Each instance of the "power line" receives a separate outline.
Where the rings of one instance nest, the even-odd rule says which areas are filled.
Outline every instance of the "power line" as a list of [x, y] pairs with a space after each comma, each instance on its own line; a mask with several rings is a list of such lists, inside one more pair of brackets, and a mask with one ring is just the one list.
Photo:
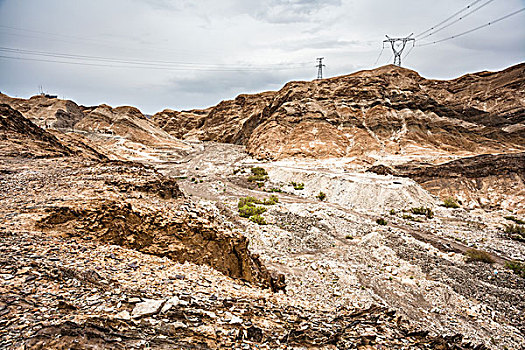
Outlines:
[[394, 55], [392, 52], [391, 54], [385, 63], [385, 65], [389, 63], [387, 62], [390, 62], [391, 58], [392, 59]]
[[444, 26], [434, 31], [429, 33], [423, 37], [419, 37], [418, 40], [422, 40], [443, 30], [451, 26], [467, 17], [472, 14], [494, 1], [495, 0], [488, 0], [488, 1], [482, 4], [476, 8], [469, 12], [463, 16]]
[[491, 25], [501, 21], [517, 14], [521, 12], [525, 11], [525, 7], [521, 9], [513, 12], [497, 19], [480, 26], [474, 28], [466, 31], [437, 41], [420, 44], [416, 45], [419, 47], [431, 45], [439, 43], [453, 39], [473, 32]]
[[[17, 33], [3, 33], [9, 35], [27, 37], [41, 40], [43, 39], [76, 44], [81, 41], [100, 47], [105, 47], [114, 49], [129, 50], [138, 50], [137, 47], [126, 47], [114, 42], [107, 40], [96, 39], [63, 34], [54, 33], [45, 31], [33, 30], [4, 25], [0, 25], [0, 30], [5, 29], [31, 33], [37, 34], [35, 35]], [[165, 48], [159, 48], [148, 42], [141, 42], [141, 45], [148, 46], [150, 50], [180, 54], [183, 53], [195, 53], [196, 51], [185, 50], [180, 48], [173, 50]], [[211, 56], [211, 52], [204, 52], [200, 49], [198, 50], [199, 56]]]
[[[135, 60], [112, 58], [98, 56], [78, 55], [74, 54], [56, 53], [41, 51], [29, 50], [5, 47], [0, 47], [0, 52], [15, 54], [38, 56], [64, 59], [76, 62], [85, 63], [84, 61], [113, 63], [144, 67], [145, 68], [151, 67], [158, 68], [183, 68], [186, 70], [231, 70], [237, 71], [241, 70], [245, 71], [276, 70], [281, 70], [296, 69], [304, 67], [307, 63], [303, 63], [289, 64], [283, 67], [283, 64], [275, 65], [244, 65], [244, 67], [238, 65], [216, 64], [205, 64], [170, 61], [155, 61]], [[70, 61], [56, 61], [56, 63], [65, 63]], [[43, 62], [52, 62], [53, 60], [48, 59]], [[114, 67], [116, 65], [105, 65]], [[8, 55], [3, 57], [8, 58]], [[9, 56], [14, 59], [15, 57]]]
[[378, 57], [377, 58], [374, 64], [374, 66], [377, 65], [378, 62], [384, 50], [384, 44], [383, 46]]
[[[42, 59], [23, 57], [16, 57], [10, 56], [0, 55], [0, 58], [18, 60], [44, 62], [65, 64], [76, 65], [89, 66], [100, 67], [123, 68], [131, 68], [160, 70], [173, 71], [207, 71], [230, 72], [251, 72], [266, 71], [271, 69], [238, 69], [233, 68], [229, 69], [225, 68], [220, 69], [218, 68], [201, 68], [193, 67], [195, 68], [174, 67], [152, 66], [146, 66], [148, 67], [133, 65], [122, 65], [110, 64], [90, 63], [79, 61], [63, 61], [47, 59]], [[298, 68], [270, 68], [273, 70], [296, 69], [300, 69]]]
[[425, 34], [430, 31], [437, 28], [438, 27], [447, 22], [459, 14], [467, 10], [474, 5], [483, 0], [477, 0], [475, 1], [466, 7], [455, 13], [443, 21], [437, 24], [421, 33], [417, 34], [416, 37], [417, 38], [424, 34]]
[[404, 59], [409, 55], [412, 50], [413, 50], [414, 46], [410, 47], [410, 48], [407, 53], [403, 56], [403, 60]]

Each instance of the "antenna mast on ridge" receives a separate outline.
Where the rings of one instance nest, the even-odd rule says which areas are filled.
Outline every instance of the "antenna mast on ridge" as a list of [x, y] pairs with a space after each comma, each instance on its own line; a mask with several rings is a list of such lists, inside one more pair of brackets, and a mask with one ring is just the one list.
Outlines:
[[411, 41], [413, 42], [413, 46], [415, 46], [415, 38], [412, 38], [413, 33], [408, 36], [409, 37], [399, 38], [391, 38], [387, 35], [386, 34], [387, 39], [383, 41], [383, 49], [386, 42], [390, 42], [394, 55], [394, 65], [401, 66], [401, 55], [406, 46], [407, 43]]

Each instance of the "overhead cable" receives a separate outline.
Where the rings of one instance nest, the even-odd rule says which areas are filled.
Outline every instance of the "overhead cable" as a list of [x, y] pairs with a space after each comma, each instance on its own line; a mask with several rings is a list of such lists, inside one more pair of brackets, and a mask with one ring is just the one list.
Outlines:
[[420, 44], [415, 45], [419, 47], [426, 46], [436, 44], [453, 39], [457, 38], [464, 35], [471, 33], [478, 30], [494, 24], [501, 21], [513, 16], [524, 11], [525, 11], [525, 7], [521, 9], [513, 12], [497, 19], [480, 26], [474, 28], [458, 34], [435, 41], [421, 44]]
[[446, 25], [431, 32], [422, 37], [417, 38], [418, 40], [422, 40], [439, 32], [453, 25], [466, 18], [470, 15], [474, 13], [484, 7], [490, 3], [494, 1], [495, 0], [489, 0], [487, 1], [463, 16]]

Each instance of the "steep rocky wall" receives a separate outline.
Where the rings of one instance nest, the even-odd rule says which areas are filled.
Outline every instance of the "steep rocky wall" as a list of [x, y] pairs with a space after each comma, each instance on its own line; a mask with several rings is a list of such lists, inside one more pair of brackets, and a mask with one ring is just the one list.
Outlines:
[[525, 212], [525, 153], [518, 153], [514, 154], [488, 154], [472, 157], [468, 157], [437, 165], [423, 164], [415, 162], [396, 166], [392, 168], [381, 166], [371, 167], [369, 171], [381, 174], [390, 174], [411, 178], [415, 180], [431, 193], [443, 199], [451, 197], [460, 201], [464, 207], [471, 208], [505, 209], [521, 213]]
[[207, 110], [205, 114], [172, 114], [168, 122], [165, 113], [162, 119], [163, 125], [169, 125], [170, 132], [179, 137], [241, 144], [246, 145], [249, 152], [259, 158], [281, 158], [301, 156], [319, 158], [350, 156], [365, 156], [371, 153], [387, 155], [423, 153], [427, 151], [455, 154], [467, 153], [472, 155], [506, 150], [510, 148], [517, 152], [525, 147], [525, 64], [521, 64], [500, 72], [471, 74], [451, 81], [426, 80], [413, 71], [391, 65], [368, 71], [362, 71], [350, 75], [308, 82], [289, 82], [280, 91], [249, 95], [241, 95], [234, 100], [222, 102], [218, 105]]
[[70, 130], [80, 120], [85, 116], [82, 108], [72, 101], [38, 95], [34, 96], [29, 99], [23, 99], [13, 98], [0, 93], [0, 103], [4, 103], [10, 105], [13, 109], [17, 110], [34, 123], [41, 127], [65, 128]]
[[59, 142], [57, 138], [36, 125], [26, 118], [19, 112], [13, 109], [8, 105], [4, 104], [0, 104], [0, 155], [13, 157], [17, 156], [33, 158], [46, 157], [57, 157], [69, 155], [73, 153], [71, 150]]
[[198, 264], [206, 264], [233, 278], [238, 278], [267, 287], [276, 288], [277, 279], [273, 280], [269, 273], [256, 256], [252, 255], [248, 249], [248, 243], [245, 237], [223, 229], [204, 219], [190, 218], [167, 218], [160, 212], [142, 213], [133, 209], [129, 203], [104, 202], [85, 209], [68, 207], [54, 208], [47, 217], [40, 221], [38, 225], [43, 229], [51, 229], [62, 232], [68, 235], [99, 240], [105, 242], [135, 249], [141, 252], [158, 256], [164, 256], [179, 262], [187, 261]]

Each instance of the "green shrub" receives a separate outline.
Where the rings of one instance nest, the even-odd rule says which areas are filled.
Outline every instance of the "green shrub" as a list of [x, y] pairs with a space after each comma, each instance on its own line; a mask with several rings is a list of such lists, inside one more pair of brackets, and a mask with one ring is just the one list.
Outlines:
[[415, 219], [412, 215], [404, 214], [403, 214], [402, 218], [408, 220], [413, 220]]
[[525, 227], [515, 224], [505, 225], [505, 233], [507, 233], [511, 239], [513, 239], [519, 241], [525, 242]]
[[430, 219], [434, 216], [433, 212], [431, 208], [421, 207], [415, 207], [417, 208], [412, 208], [411, 207], [410, 212], [416, 215], [423, 215]]
[[320, 191], [318, 195], [315, 197], [321, 201], [324, 201], [326, 198], [326, 194], [324, 192]]
[[396, 211], [393, 209], [390, 210], [390, 215], [396, 215]]
[[494, 260], [490, 254], [484, 251], [475, 249], [468, 249], [465, 253], [467, 262], [478, 261], [480, 261], [486, 263], [490, 263], [490, 264], [494, 263]]
[[254, 167], [250, 169], [253, 175], [265, 176], [269, 174], [267, 172], [264, 168], [260, 167]]
[[267, 192], [276, 192], [280, 193], [283, 191], [279, 188], [274, 188], [265, 190]]
[[376, 223], [380, 225], [387, 225], [387, 221], [383, 218], [380, 218], [376, 220]]
[[443, 203], [443, 206], [447, 208], [458, 208], [460, 207], [456, 200], [454, 198], [450, 197], [449, 197], [445, 199]]
[[303, 190], [304, 188], [304, 183], [291, 182], [291, 184], [294, 188], [296, 190]]
[[252, 175], [248, 177], [248, 181], [251, 182], [264, 182], [268, 180], [270, 178], [266, 175], [258, 174], [256, 175]]
[[512, 221], [519, 225], [521, 225], [525, 224], [525, 221], [519, 219], [513, 216], [505, 216], [504, 218], [508, 220]]
[[249, 220], [259, 225], [266, 225], [267, 223], [264, 217], [263, 217], [258, 214], [257, 214], [250, 217]]
[[505, 267], [511, 270], [516, 274], [523, 278], [525, 278], [525, 263], [524, 263], [517, 261], [511, 261], [505, 263]]
[[265, 208], [260, 206], [256, 206], [252, 204], [248, 204], [241, 207], [238, 209], [240, 217], [248, 218], [255, 215], [259, 215], [263, 213], [268, 209]]
[[262, 204], [262, 203], [259, 199], [254, 197], [249, 196], [247, 197], [243, 197], [239, 199], [238, 204], [238, 208], [240, 208], [247, 205], [249, 206], [253, 206], [255, 204]]
[[348, 235], [345, 236], [345, 240], [346, 239], [350, 240], [353, 239], [353, 236], [348, 234]]
[[270, 205], [274, 205], [279, 202], [279, 198], [275, 195], [271, 195], [269, 198], [262, 200], [259, 199], [251, 196], [245, 197], [240, 198], [238, 202], [238, 208], [240, 208], [246, 206], [255, 206], [255, 204]]
[[273, 195], [272, 194], [269, 198], [264, 200], [262, 204], [267, 205], [276, 205], [274, 204], [279, 203], [279, 198], [277, 196]]

